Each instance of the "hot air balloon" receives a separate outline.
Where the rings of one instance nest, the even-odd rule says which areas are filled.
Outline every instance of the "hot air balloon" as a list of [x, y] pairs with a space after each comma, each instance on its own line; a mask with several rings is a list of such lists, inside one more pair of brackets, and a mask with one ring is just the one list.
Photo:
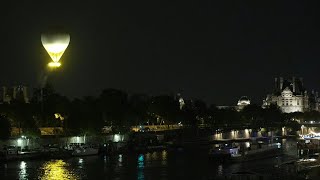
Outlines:
[[70, 40], [70, 35], [66, 33], [46, 33], [41, 35], [41, 40], [42, 44], [53, 61], [48, 64], [51, 67], [58, 67], [62, 64], [59, 61], [67, 47], [68, 47]]

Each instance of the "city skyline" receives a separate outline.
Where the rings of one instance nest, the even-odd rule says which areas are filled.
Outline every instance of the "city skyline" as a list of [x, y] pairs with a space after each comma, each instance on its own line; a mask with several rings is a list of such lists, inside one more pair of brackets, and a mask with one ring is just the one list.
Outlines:
[[[165, 95], [172, 96], [180, 102], [179, 97], [185, 100], [190, 100], [194, 101], [197, 100], [204, 101], [209, 108], [212, 104], [213, 105], [219, 108], [223, 108], [236, 107], [240, 105], [240, 109], [249, 104], [258, 105], [264, 108], [274, 103], [278, 105], [281, 110], [286, 111], [290, 111], [286, 113], [288, 113], [296, 111], [300, 112], [314, 110], [318, 111], [320, 99], [318, 94], [319, 92], [314, 89], [306, 89], [304, 83], [303, 77], [276, 77], [274, 80], [274, 84], [270, 91], [265, 95], [261, 102], [252, 102], [252, 97], [245, 95], [240, 97], [235, 103], [229, 104], [224, 104], [208, 103], [203, 99], [199, 99], [189, 98], [178, 92], [177, 93], [161, 94], [146, 94], [137, 92], [133, 93], [127, 92], [121, 89], [109, 88], [104, 89], [100, 92], [101, 94], [104, 90], [111, 89], [118, 90], [122, 91], [127, 94], [129, 99], [135, 95], [145, 95], [151, 97], [155, 97]], [[16, 99], [16, 93], [22, 93], [22, 89], [25, 102], [32, 98], [34, 91], [37, 91], [37, 87], [30, 91], [29, 93], [28, 86], [18, 85], [12, 86], [2, 86], [2, 89], [0, 98], [0, 102], [9, 102], [13, 99]], [[285, 104], [280, 102], [284, 100], [281, 97], [283, 93], [288, 93], [287, 91], [291, 91], [289, 93], [292, 93], [290, 97], [298, 95], [298, 96], [306, 98], [306, 102], [302, 103], [301, 99], [297, 102], [285, 105]], [[98, 96], [86, 95], [82, 97], [74, 97], [77, 98], [85, 98], [90, 96], [92, 97], [99, 98]], [[286, 99], [291, 102], [294, 98]], [[299, 101], [301, 101], [301, 106], [299, 106]], [[298, 105], [299, 107], [293, 106], [291, 105]], [[291, 110], [283, 110], [287, 108]], [[53, 88], [50, 84], [50, 88]], [[72, 100], [69, 96], [69, 100]]]
[[319, 17], [317, 10], [318, 4], [312, 4], [308, 2], [293, 2], [273, 4], [252, 3], [246, 4], [239, 2], [232, 3], [199, 1], [199, 4], [191, 4], [167, 3], [157, 4], [153, 2], [108, 2], [106, 5], [98, 2], [82, 3], [63, 2], [62, 7], [50, 6], [47, 1], [36, 4], [26, 2], [11, 2], [1, 11], [1, 15], [4, 19], [3, 27], [0, 31], [3, 36], [3, 42], [1, 50], [3, 62], [0, 74], [0, 84], [7, 86], [20, 84], [27, 85], [31, 88], [38, 86], [42, 71], [50, 59], [41, 44], [40, 37], [44, 31], [53, 27], [63, 27], [71, 37], [70, 45], [61, 59], [62, 67], [49, 75], [49, 79], [59, 93], [72, 98], [88, 95], [97, 96], [104, 88], [113, 88], [123, 90], [129, 93], [143, 93], [155, 95], [174, 93], [180, 93], [187, 98], [201, 99], [209, 104], [224, 105], [235, 105], [241, 96], [248, 96], [253, 103], [261, 104], [266, 95], [272, 91], [275, 77], [302, 77], [308, 90], [319, 90], [320, 76], [317, 76], [319, 64], [319, 25], [317, 21]]

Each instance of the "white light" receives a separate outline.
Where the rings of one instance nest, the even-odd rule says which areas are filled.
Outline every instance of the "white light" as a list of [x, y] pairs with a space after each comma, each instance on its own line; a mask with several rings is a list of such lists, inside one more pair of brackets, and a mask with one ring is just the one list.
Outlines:
[[17, 141], [17, 145], [20, 146], [22, 145], [23, 140], [20, 138], [18, 138]]
[[83, 159], [81, 158], [79, 158], [79, 164], [82, 164], [83, 163]]
[[313, 162], [317, 160], [315, 158], [311, 158], [309, 159], [301, 159], [297, 161], [299, 162]]
[[123, 159], [122, 158], [122, 154], [119, 154], [119, 159], [117, 160], [121, 163]]
[[27, 175], [26, 170], [27, 166], [25, 162], [23, 161], [21, 161], [20, 166], [19, 179], [27, 179]]
[[250, 142], [245, 142], [245, 147], [248, 148], [250, 147]]
[[26, 163], [23, 161], [21, 161], [20, 165], [20, 169], [25, 169], [26, 167]]
[[115, 134], [113, 140], [115, 142], [119, 142], [121, 139], [120, 134]]

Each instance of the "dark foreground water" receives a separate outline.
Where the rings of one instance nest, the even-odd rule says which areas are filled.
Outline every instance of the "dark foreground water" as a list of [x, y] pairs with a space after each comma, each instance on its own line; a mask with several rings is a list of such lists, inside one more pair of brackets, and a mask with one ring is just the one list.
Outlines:
[[285, 165], [278, 167], [278, 165], [292, 158], [287, 156], [264, 159], [258, 161], [232, 164], [209, 160], [206, 149], [202, 150], [197, 149], [183, 152], [175, 151], [163, 151], [144, 153], [143, 154], [135, 153], [124, 155], [75, 157], [68, 159], [37, 160], [9, 162], [6, 165], [2, 164], [0, 170], [0, 179], [82, 179], [140, 179], [138, 180], [149, 179], [153, 180], [162, 179], [237, 179], [301, 179], [303, 175], [297, 173], [294, 165]]

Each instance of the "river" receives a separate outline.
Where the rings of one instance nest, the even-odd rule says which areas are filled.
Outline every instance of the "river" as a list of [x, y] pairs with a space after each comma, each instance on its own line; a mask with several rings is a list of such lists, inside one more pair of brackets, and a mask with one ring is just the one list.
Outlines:
[[167, 150], [145, 153], [141, 154], [137, 153], [122, 154], [110, 156], [99, 155], [95, 156], [79, 157], [74, 157], [67, 159], [38, 160], [20, 161], [9, 162], [0, 166], [0, 175], [1, 179], [78, 179], [136, 179], [140, 180], [149, 179], [155, 180], [166, 179], [304, 179], [302, 174], [298, 174], [294, 166], [289, 164], [280, 166], [278, 165], [294, 158], [294, 147], [292, 143], [284, 142], [284, 148], [287, 153], [283, 156], [242, 163], [224, 163], [209, 159], [206, 148], [197, 147], [183, 151], [171, 151]]

